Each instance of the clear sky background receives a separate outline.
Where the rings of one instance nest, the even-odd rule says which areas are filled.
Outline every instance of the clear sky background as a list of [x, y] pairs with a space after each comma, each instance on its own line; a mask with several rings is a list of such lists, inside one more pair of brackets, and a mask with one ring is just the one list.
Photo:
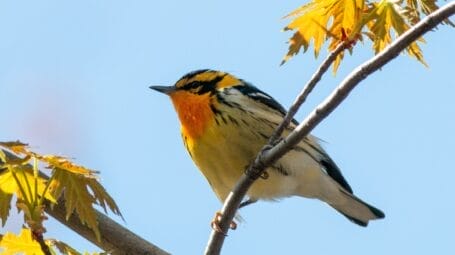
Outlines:
[[[286, 41], [292, 34], [280, 31], [289, 22], [280, 18], [305, 2], [301, 1], [82, 1], [1, 1], [0, 6], [0, 141], [21, 139], [39, 152], [69, 156], [82, 165], [101, 171], [101, 181], [120, 206], [126, 221], [125, 226], [160, 247], [174, 254], [200, 254], [204, 249], [211, 229], [209, 224], [214, 214], [221, 206], [182, 146], [177, 117], [168, 98], [149, 89], [150, 85], [171, 85], [185, 73], [194, 69], [209, 68], [231, 72], [275, 96], [284, 106], [288, 106], [321, 60], [315, 61], [312, 53], [300, 54], [284, 66], [278, 66], [287, 49]], [[223, 249], [224, 254], [455, 254], [454, 150], [455, 144], [455, 80], [454, 75], [455, 37], [454, 28], [444, 26], [426, 35], [426, 44], [422, 46], [429, 69], [405, 56], [401, 56], [363, 82], [336, 111], [312, 132], [327, 142], [324, 146], [337, 163], [358, 196], [386, 212], [386, 219], [373, 222], [366, 228], [357, 227], [328, 206], [318, 201], [299, 198], [286, 199], [278, 203], [261, 202], [243, 209], [241, 213], [245, 220], [236, 231], [231, 231]], [[346, 58], [336, 76], [327, 75], [296, 118], [301, 120], [356, 66], [372, 56], [369, 42], [356, 48], [353, 55]], [[93, 246], [51, 218], [47, 223], [48, 237], [55, 237], [72, 244], [80, 250], [97, 251]], [[11, 218], [6, 230], [18, 231], [20, 226], [18, 218]]]

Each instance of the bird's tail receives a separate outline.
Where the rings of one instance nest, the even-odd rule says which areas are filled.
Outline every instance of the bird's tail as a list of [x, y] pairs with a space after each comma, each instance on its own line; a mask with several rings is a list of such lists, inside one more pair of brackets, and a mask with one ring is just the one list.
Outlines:
[[366, 227], [369, 220], [381, 219], [385, 217], [385, 214], [380, 210], [366, 203], [354, 195], [347, 192], [340, 188], [340, 192], [344, 199], [340, 199], [338, 203], [329, 203], [332, 207], [342, 214], [350, 220], [358, 225]]

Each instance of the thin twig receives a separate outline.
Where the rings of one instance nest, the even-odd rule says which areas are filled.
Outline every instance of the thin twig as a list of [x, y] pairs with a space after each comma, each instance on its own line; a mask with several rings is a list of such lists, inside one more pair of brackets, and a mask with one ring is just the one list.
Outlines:
[[[355, 69], [345, 78], [331, 95], [330, 95], [310, 113], [306, 119], [300, 124], [296, 128], [291, 134], [272, 148], [263, 150], [259, 153], [254, 162], [248, 169], [255, 176], [259, 176], [263, 170], [281, 157], [304, 138], [310, 131], [336, 108], [361, 81], [393, 59], [402, 51], [413, 42], [455, 13], [455, 1], [452, 1], [426, 17], [400, 36], [391, 44], [378, 54]], [[225, 201], [221, 212], [222, 214], [219, 225], [222, 232], [212, 231], [206, 249], [205, 254], [212, 255], [219, 255], [226, 235], [229, 229], [229, 225], [232, 221], [239, 205], [247, 191], [254, 181], [252, 177], [243, 174], [231, 193], [228, 196]]]
[[283, 120], [276, 129], [269, 139], [268, 144], [272, 145], [280, 138], [282, 133], [291, 122], [297, 112], [308, 96], [320, 80], [322, 76], [329, 68], [335, 60], [337, 56], [351, 45], [351, 42], [345, 41], [339, 43], [336, 48], [332, 51], [328, 55], [321, 64], [311, 78], [305, 85], [287, 112]]

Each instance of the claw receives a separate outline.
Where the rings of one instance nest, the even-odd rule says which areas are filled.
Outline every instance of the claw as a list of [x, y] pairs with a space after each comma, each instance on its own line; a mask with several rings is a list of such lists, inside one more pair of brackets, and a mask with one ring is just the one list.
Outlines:
[[[223, 233], [221, 234], [226, 235], [228, 234], [224, 232], [219, 225], [220, 221], [221, 221], [222, 213], [219, 211], [217, 211], [212, 221], [211, 220], [211, 225], [212, 229], [219, 233]], [[230, 229], [235, 230], [237, 227], [237, 223], [233, 221], [232, 221], [229, 226]]]

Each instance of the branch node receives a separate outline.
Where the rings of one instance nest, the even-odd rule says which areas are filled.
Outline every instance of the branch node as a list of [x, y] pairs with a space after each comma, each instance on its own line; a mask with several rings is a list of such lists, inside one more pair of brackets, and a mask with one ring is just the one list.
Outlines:
[[250, 180], [254, 181], [258, 179], [259, 178], [263, 179], [267, 179], [269, 178], [269, 174], [264, 170], [267, 166], [267, 165], [263, 160], [265, 153], [274, 147], [273, 145], [267, 144], [261, 149], [261, 151], [260, 152], [253, 162], [245, 169], [244, 173]]

